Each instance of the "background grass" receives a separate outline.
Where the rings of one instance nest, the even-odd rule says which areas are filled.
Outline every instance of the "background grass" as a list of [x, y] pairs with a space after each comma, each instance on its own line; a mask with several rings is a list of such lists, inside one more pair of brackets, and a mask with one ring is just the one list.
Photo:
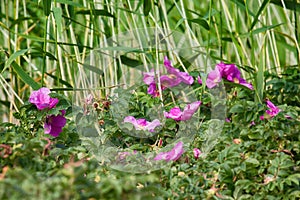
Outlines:
[[[174, 1], [95, 1], [87, 0], [79, 1], [57, 0], [30, 1], [20, 0], [7, 0], [1, 1], [0, 30], [0, 59], [1, 109], [2, 121], [13, 121], [12, 113], [28, 98], [29, 91], [42, 85], [52, 88], [76, 88], [77, 75], [88, 67], [83, 65], [91, 50], [103, 47], [108, 39], [120, 33], [137, 29], [151, 27], [185, 33], [190, 39], [198, 42], [199, 50], [216, 62], [223, 61], [234, 63], [243, 69], [243, 75], [255, 85], [257, 101], [261, 101], [264, 95], [265, 83], [265, 70], [280, 76], [286, 70], [293, 67], [299, 67], [299, 25], [299, 10], [300, 4], [295, 1], [266, 0], [262, 1], [245, 1], [235, 0], [198, 2], [178, 0]], [[102, 83], [114, 83], [108, 79], [118, 76], [116, 66], [112, 66], [108, 69], [100, 63], [90, 63], [93, 70], [98, 69], [105, 70]], [[147, 65], [146, 55], [141, 54], [139, 58], [143, 64]], [[120, 62], [123, 71], [129, 68], [130, 63]], [[61, 91], [66, 95], [72, 96], [67, 89]]]

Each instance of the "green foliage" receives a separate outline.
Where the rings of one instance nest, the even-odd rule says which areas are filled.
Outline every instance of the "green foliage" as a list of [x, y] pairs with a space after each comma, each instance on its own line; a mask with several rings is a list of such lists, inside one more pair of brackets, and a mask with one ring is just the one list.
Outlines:
[[[7, 1], [0, 1], [0, 97], [0, 113], [1, 117], [0, 134], [0, 199], [183, 199], [300, 199], [300, 122], [299, 19], [300, 3], [294, 0], [269, 0], [259, 1], [227, 0], [202, 2], [177, 0], [173, 1], [91, 1], [52, 0], [26, 1]], [[167, 55], [169, 48], [157, 52], [156, 49], [119, 46], [114, 37], [119, 34], [152, 27], [156, 30], [170, 29], [170, 32], [179, 32], [191, 41], [196, 40], [196, 54], [184, 56], [186, 52], [179, 52], [174, 62], [176, 68], [190, 72], [194, 78], [205, 73], [218, 62], [235, 63], [241, 68], [243, 77], [254, 84], [255, 92], [237, 84], [225, 82], [227, 98], [227, 118], [231, 121], [225, 123], [221, 136], [216, 138], [213, 131], [207, 131], [209, 127], [215, 127], [219, 124], [208, 122], [211, 105], [215, 100], [207, 90], [197, 84], [191, 87], [202, 102], [201, 111], [197, 117], [199, 127], [197, 136], [181, 158], [166, 168], [147, 174], [131, 174], [113, 170], [95, 158], [89, 150], [98, 147], [95, 141], [87, 141], [80, 139], [78, 124], [84, 125], [84, 129], [97, 120], [105, 137], [99, 139], [108, 139], [116, 146], [149, 151], [158, 138], [140, 140], [127, 136], [120, 130], [109, 109], [109, 99], [98, 99], [99, 107], [91, 117], [84, 117], [84, 108], [71, 107], [70, 100], [74, 91], [82, 89], [76, 87], [83, 69], [91, 73], [95, 73], [100, 80], [100, 88], [114, 87], [121, 76], [141, 66], [156, 62], [156, 54]], [[121, 114], [126, 104], [129, 114], [138, 117], [149, 116], [150, 108], [162, 103], [169, 103], [173, 96], [166, 96], [162, 102], [146, 94], [146, 87], [141, 86], [129, 99], [121, 100], [119, 109]], [[30, 92], [44, 85], [50, 87], [59, 92], [50, 96], [60, 98], [59, 104], [50, 111], [39, 111], [27, 101]], [[58, 114], [62, 108], [66, 110], [67, 123], [59, 137], [55, 138], [44, 134], [43, 122], [47, 114]], [[172, 139], [178, 129], [178, 124], [168, 118], [159, 136], [164, 138], [166, 143]], [[282, 110], [277, 116], [260, 121], [260, 116], [264, 115], [267, 108], [265, 104], [265, 99], [269, 99]], [[117, 51], [122, 53], [113, 57], [114, 64], [97, 59], [93, 60], [94, 49], [104, 54], [108, 51]], [[208, 154], [197, 159], [192, 154], [195, 147], [211, 149]], [[174, 41], [167, 31], [163, 40], [168, 44]], [[211, 135], [209, 143], [217, 144], [212, 148], [205, 139], [207, 135]], [[86, 136], [95, 136], [91, 130], [85, 129]], [[199, 66], [193, 63], [199, 57], [203, 57]], [[133, 127], [129, 125], [126, 129], [130, 131]], [[174, 105], [167, 104], [166, 110]], [[199, 72], [202, 66], [205, 72]], [[154, 38], [147, 38], [148, 43]], [[174, 95], [180, 92], [175, 90]]]

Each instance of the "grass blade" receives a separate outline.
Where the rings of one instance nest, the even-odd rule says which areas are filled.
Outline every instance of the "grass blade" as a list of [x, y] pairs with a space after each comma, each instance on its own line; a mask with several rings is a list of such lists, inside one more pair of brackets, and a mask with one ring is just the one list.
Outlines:
[[259, 17], [264, 10], [268, 4], [270, 0], [264, 0], [257, 13], [256, 14], [254, 19], [250, 27], [250, 30], [252, 30], [258, 21]]
[[40, 85], [29, 76], [14, 60], [11, 64], [14, 70], [23, 82], [27, 84], [35, 90], [38, 90], [40, 87]]
[[25, 54], [28, 50], [29, 49], [23, 49], [18, 51], [17, 51], [10, 56], [7, 60], [3, 69], [1, 72], [1, 73], [7, 69], [17, 58], [18, 57]]

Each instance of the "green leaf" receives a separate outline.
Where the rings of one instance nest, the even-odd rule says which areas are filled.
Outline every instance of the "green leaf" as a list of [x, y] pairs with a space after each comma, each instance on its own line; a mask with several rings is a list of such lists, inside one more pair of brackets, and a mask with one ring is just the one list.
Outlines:
[[11, 64], [14, 70], [18, 75], [23, 82], [27, 84], [35, 90], [38, 90], [40, 87], [40, 85], [29, 76], [14, 60]]
[[56, 80], [57, 80], [62, 84], [68, 87], [68, 88], [72, 88], [72, 85], [58, 77], [46, 72], [47, 75]]
[[43, 0], [43, 9], [45, 16], [49, 16], [49, 15], [51, 11], [51, 1], [53, 0]]
[[50, 58], [49, 59], [53, 60], [57, 60], [55, 56], [49, 52], [45, 52], [42, 48], [37, 47], [33, 47], [31, 52], [29, 53], [27, 53], [33, 57], [42, 57], [46, 56]]
[[150, 0], [144, 0], [143, 7], [143, 11], [145, 16], [148, 16], [151, 10], [152, 5], [152, 1]]
[[207, 30], [210, 30], [209, 23], [208, 25], [207, 21], [201, 18], [196, 18], [194, 19], [188, 19], [189, 22], [195, 23], [201, 26]]
[[62, 11], [60, 7], [54, 7], [53, 9], [53, 13], [57, 29], [57, 33], [60, 34], [62, 33]]
[[246, 163], [250, 163], [256, 166], [260, 165], [259, 164], [259, 161], [257, 159], [253, 158], [249, 158], [245, 160]]
[[244, 107], [240, 104], [235, 104], [229, 111], [229, 113], [239, 113], [244, 112]]
[[300, 176], [300, 175], [298, 172], [297, 174], [293, 174], [289, 176], [285, 179], [285, 182], [289, 185], [293, 184], [292, 183], [292, 182], [299, 186]]
[[248, 12], [251, 16], [255, 16], [254, 13], [253, 13], [248, 9], [246, 8], [245, 1], [243, 0], [229, 0], [234, 3], [238, 6], [238, 7], [244, 11], [248, 11]]
[[135, 67], [139, 66], [143, 64], [141, 61], [134, 59], [128, 57], [124, 55], [121, 55], [120, 57], [121, 63], [126, 65], [130, 67]]
[[300, 12], [300, 3], [297, 2], [293, 0], [271, 0], [270, 2], [281, 7], [283, 7], [282, 2], [283, 1], [285, 5], [285, 9], [286, 8], [290, 10], [294, 10], [298, 12]]
[[103, 71], [96, 67], [91, 65], [85, 64], [83, 64], [84, 68], [85, 68], [100, 75], [103, 75]]
[[176, 29], [183, 23], [185, 19], [183, 18], [182, 18], [179, 20], [178, 21], [175, 26], [175, 30]]
[[281, 24], [269, 25], [271, 26], [266, 26], [253, 30], [252, 33], [253, 35], [256, 34], [267, 31], [268, 30], [272, 29], [279, 26], [283, 24], [284, 23], [279, 23]]
[[95, 9], [93, 10], [81, 10], [76, 12], [76, 14], [91, 15], [91, 14], [97, 16], [105, 16], [115, 18], [114, 15], [113, 15], [106, 10], [100, 9]]
[[81, 8], [85, 7], [79, 3], [69, 0], [56, 0], [57, 3], [65, 4], [76, 7], [83, 7]]
[[266, 7], [270, 0], [264, 0], [257, 13], [256, 14], [254, 19], [251, 25], [250, 30], [251, 31], [253, 29], [257, 22], [259, 18], [259, 17]]
[[18, 58], [16, 57], [18, 57], [25, 54], [28, 50], [29, 49], [24, 49], [17, 51], [10, 56], [7, 60], [3, 69], [1, 72], [1, 73], [7, 69], [12, 63], [13, 62]]

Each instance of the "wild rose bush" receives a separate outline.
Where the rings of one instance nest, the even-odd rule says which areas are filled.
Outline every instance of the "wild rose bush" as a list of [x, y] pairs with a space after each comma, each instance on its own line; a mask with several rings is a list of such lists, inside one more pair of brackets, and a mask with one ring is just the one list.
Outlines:
[[[183, 148], [183, 142], [175, 143], [173, 147], [168, 151], [158, 153], [154, 159], [172, 163], [171, 168], [166, 168], [147, 174], [136, 176], [116, 171], [112, 171], [101, 164], [80, 145], [81, 141], [76, 131], [74, 122], [69, 120], [71, 111], [70, 102], [62, 96], [41, 88], [42, 93], [33, 92], [28, 101], [14, 117], [20, 119], [20, 125], [2, 124], [3, 133], [1, 139], [1, 165], [5, 167], [1, 174], [1, 198], [20, 198], [22, 194], [29, 198], [61, 198], [66, 195], [71, 198], [90, 198], [103, 199], [135, 198], [140, 195], [147, 198], [198, 199], [218, 198], [222, 199], [239, 198], [262, 199], [268, 198], [279, 199], [297, 199], [299, 192], [299, 134], [299, 108], [285, 105], [277, 105], [270, 100], [257, 104], [250, 97], [254, 91], [241, 87], [233, 87], [228, 84], [227, 89], [228, 99], [227, 103], [228, 109], [227, 121], [217, 144], [205, 158], [201, 157], [201, 145], [203, 141], [201, 135], [197, 135], [193, 143], [187, 148]], [[82, 112], [86, 114], [95, 110], [102, 121], [99, 125], [105, 127], [115, 142], [122, 142], [123, 135], [111, 120], [108, 114], [110, 107], [110, 100], [100, 100], [87, 95], [86, 102], [87, 107], [82, 107]], [[165, 112], [167, 123], [166, 136], [176, 130], [176, 124], [184, 115], [188, 118], [199, 109], [205, 112], [207, 103], [193, 102], [180, 109], [174, 109], [172, 105]], [[160, 123], [143, 119], [137, 113], [136, 117], [128, 116], [122, 119], [137, 129], [154, 130]], [[143, 89], [144, 102], [153, 103], [159, 99], [150, 95], [147, 84]], [[161, 148], [168, 142], [168, 138], [148, 141], [151, 144], [155, 144], [156, 148]], [[119, 153], [120, 161], [136, 155], [136, 151]], [[133, 114], [141, 111], [139, 106], [132, 101], [130, 109]], [[56, 135], [49, 135], [48, 125], [54, 128]], [[207, 124], [203, 123], [199, 132], [206, 129]], [[134, 144], [135, 140], [130, 141], [129, 137], [124, 141]], [[202, 87], [197, 82], [191, 87]], [[18, 191], [11, 185], [19, 185]], [[60, 123], [54, 123], [58, 118]], [[75, 180], [70, 184], [69, 179]], [[32, 97], [37, 98], [33, 102]]]

